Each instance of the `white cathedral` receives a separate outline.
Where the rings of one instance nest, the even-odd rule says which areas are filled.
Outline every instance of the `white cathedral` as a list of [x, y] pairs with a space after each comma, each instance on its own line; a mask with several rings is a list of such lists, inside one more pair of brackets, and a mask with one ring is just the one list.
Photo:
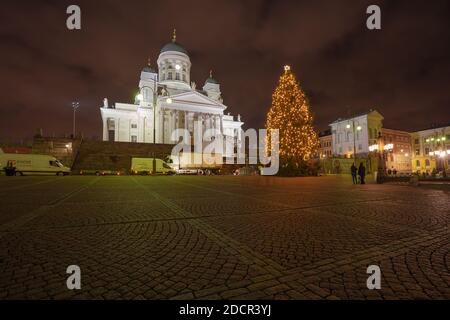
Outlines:
[[[176, 42], [176, 35], [174, 30], [172, 41], [163, 47], [157, 60], [158, 70], [153, 69], [149, 63], [141, 72], [139, 87], [139, 91], [134, 104], [122, 103], [116, 103], [110, 106], [106, 97], [101, 112], [103, 123], [103, 141], [148, 143], [175, 144], [179, 141], [171, 141], [171, 135], [174, 129], [188, 129], [193, 138], [194, 122], [201, 121], [203, 130], [212, 129], [218, 129], [225, 145], [231, 143], [239, 147], [241, 140], [241, 128], [243, 124], [240, 116], [224, 115], [227, 106], [223, 104], [219, 83], [214, 79], [211, 72], [201, 91], [190, 78], [191, 62], [188, 53], [181, 45]], [[232, 156], [228, 150], [224, 156]]]

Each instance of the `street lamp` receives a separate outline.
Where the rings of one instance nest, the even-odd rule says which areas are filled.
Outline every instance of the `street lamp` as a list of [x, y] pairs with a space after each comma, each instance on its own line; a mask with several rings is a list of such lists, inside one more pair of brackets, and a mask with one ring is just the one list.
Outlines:
[[72, 138], [75, 139], [76, 131], [76, 112], [79, 107], [79, 102], [72, 102], [73, 114], [73, 131]]
[[[156, 76], [153, 80], [153, 84], [154, 84], [153, 88], [146, 86], [141, 87], [141, 92], [135, 97], [138, 101], [142, 102], [144, 98], [144, 96], [142, 92], [143, 89], [148, 89], [152, 91], [153, 97], [152, 105], [153, 109], [153, 144], [156, 145], [156, 117], [157, 97], [157, 79]], [[153, 151], [153, 161], [152, 174], [155, 175], [156, 173], [156, 166], [155, 151]]]
[[[370, 152], [374, 152], [377, 154], [378, 158], [377, 174], [376, 179], [377, 183], [383, 183], [384, 179], [386, 175], [386, 157], [388, 153], [393, 151], [394, 147], [394, 144], [390, 143], [391, 144], [384, 144], [384, 139], [380, 131], [377, 140], [377, 144], [376, 144], [369, 146], [369, 150]], [[406, 154], [407, 158], [410, 154]]]
[[436, 136], [428, 138], [424, 141], [429, 144], [431, 148], [429, 152], [429, 156], [435, 158], [436, 166], [436, 171], [442, 171], [445, 177], [446, 173], [446, 166], [444, 158], [446, 158], [447, 154], [450, 154], [449, 150], [445, 150], [446, 146], [445, 142], [447, 138], [446, 138], [445, 134], [440, 137], [436, 135]]
[[360, 132], [361, 130], [362, 132], [362, 127], [358, 125], [359, 126], [355, 127], [355, 122], [356, 121], [352, 120], [352, 124], [347, 124], [346, 127], [348, 130], [352, 128], [353, 134], [353, 157], [355, 165], [356, 165], [356, 131]]
[[[142, 102], [144, 98], [143, 93], [142, 95], [142, 90], [146, 88], [151, 90], [153, 94], [153, 144], [156, 145], [156, 117], [157, 111], [156, 113], [157, 103], [157, 86], [156, 77], [154, 80], [154, 86], [153, 88], [146, 86], [141, 87], [141, 93], [140, 93], [136, 96], [136, 100]], [[156, 173], [156, 164], [155, 151], [153, 151], [153, 163], [152, 174], [155, 175]], [[169, 96], [166, 100], [166, 103], [171, 104], [172, 104], [172, 100]]]

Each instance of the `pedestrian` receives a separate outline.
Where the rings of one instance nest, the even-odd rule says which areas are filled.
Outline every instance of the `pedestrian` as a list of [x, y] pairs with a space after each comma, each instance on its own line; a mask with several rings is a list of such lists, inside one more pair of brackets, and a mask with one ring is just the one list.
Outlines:
[[351, 167], [351, 172], [353, 183], [353, 184], [357, 184], [358, 183], [357, 174], [357, 166], [356, 168], [355, 163], [353, 163]]
[[365, 184], [365, 168], [362, 162], [361, 162], [359, 167], [358, 172], [359, 175], [361, 180], [361, 184]]

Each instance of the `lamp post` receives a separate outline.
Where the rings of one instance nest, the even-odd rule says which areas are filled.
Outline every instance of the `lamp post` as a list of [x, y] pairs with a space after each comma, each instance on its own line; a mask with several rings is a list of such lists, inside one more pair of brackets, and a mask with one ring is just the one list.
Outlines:
[[350, 120], [352, 121], [352, 124], [347, 124], [346, 128], [349, 130], [350, 129], [352, 129], [353, 143], [353, 157], [355, 165], [356, 165], [356, 132], [358, 132], [362, 131], [362, 127], [358, 125], [359, 126], [355, 127], [355, 122], [354, 120]]
[[392, 151], [394, 149], [394, 145], [392, 143], [388, 144], [385, 144], [384, 139], [382, 136], [381, 131], [377, 139], [377, 144], [376, 144], [369, 146], [369, 150], [370, 152], [374, 152], [376, 153], [378, 158], [376, 182], [380, 184], [384, 182], [386, 175], [386, 161], [387, 153]]
[[[142, 102], [144, 98], [142, 91], [142, 90], [146, 88], [151, 90], [153, 94], [153, 101], [152, 105], [153, 109], [153, 141], [154, 147], [156, 144], [156, 119], [157, 97], [158, 99], [157, 92], [157, 80], [155, 77], [154, 82], [154, 86], [153, 88], [146, 86], [141, 87], [140, 89], [140, 93], [136, 96], [136, 100]], [[152, 175], [156, 175], [156, 164], [155, 151], [153, 151], [153, 161]], [[166, 100], [167, 103], [170, 104], [172, 103], [172, 100], [169, 96]]]
[[72, 138], [75, 139], [76, 131], [76, 112], [79, 107], [79, 102], [72, 102], [73, 114], [73, 129]]
[[434, 137], [426, 139], [426, 142], [431, 144], [431, 146], [433, 150], [430, 150], [429, 154], [431, 158], [435, 157], [436, 167], [436, 171], [438, 172], [442, 171], [444, 176], [446, 176], [446, 171], [445, 158], [450, 154], [450, 150], [446, 150], [446, 141], [447, 139], [444, 133], [441, 137], [434, 136]]

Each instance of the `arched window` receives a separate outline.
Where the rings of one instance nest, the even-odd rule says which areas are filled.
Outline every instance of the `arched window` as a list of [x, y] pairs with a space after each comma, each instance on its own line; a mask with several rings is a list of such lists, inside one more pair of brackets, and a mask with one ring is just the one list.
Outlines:
[[416, 160], [416, 167], [419, 168], [420, 168], [420, 160]]
[[426, 167], [430, 167], [430, 160], [428, 159], [425, 160], [425, 165]]
[[168, 78], [166, 79], [171, 80], [173, 79], [172, 76], [172, 72], [169, 72], [168, 74]]

